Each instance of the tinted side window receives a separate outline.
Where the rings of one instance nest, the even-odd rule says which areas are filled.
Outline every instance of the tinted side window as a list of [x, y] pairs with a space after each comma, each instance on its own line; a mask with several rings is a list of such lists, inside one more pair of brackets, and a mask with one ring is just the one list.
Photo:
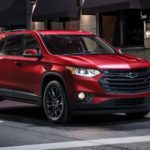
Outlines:
[[6, 40], [3, 52], [3, 54], [8, 55], [15, 55], [19, 56], [22, 55], [23, 49], [22, 51], [22, 47], [23, 35], [12, 35], [14, 36], [10, 36], [6, 37]]
[[1, 38], [0, 36], [0, 52], [1, 54], [4, 46], [5, 40], [5, 38]]
[[24, 50], [29, 49], [33, 49], [40, 50], [40, 47], [36, 39], [31, 35], [25, 35], [24, 40], [24, 49], [23, 47]]

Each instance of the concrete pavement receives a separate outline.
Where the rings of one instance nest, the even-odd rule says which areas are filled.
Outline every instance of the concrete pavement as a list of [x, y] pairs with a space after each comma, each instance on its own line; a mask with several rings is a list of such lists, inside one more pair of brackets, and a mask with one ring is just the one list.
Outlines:
[[[42, 150], [47, 145], [51, 149], [58, 149], [60, 143], [64, 145], [59, 149], [66, 150], [127, 150], [149, 150], [150, 146], [150, 114], [142, 119], [131, 119], [127, 118], [124, 114], [120, 114], [87, 116], [78, 116], [74, 117], [70, 123], [66, 124], [52, 124], [48, 122], [44, 114], [43, 110], [37, 107], [33, 106], [26, 106], [23, 102], [21, 107], [20, 103], [8, 101], [6, 101], [7, 107], [4, 100], [3, 102], [0, 102], [0, 106], [4, 105], [6, 106], [0, 109], [0, 150], [3, 148], [7, 150], [15, 148], [19, 150], [26, 148], [25, 145], [27, 145], [31, 148], [37, 150], [38, 145]], [[80, 141], [74, 146], [69, 142], [75, 142]], [[86, 147], [81, 145], [87, 144], [85, 143], [91, 143]], [[13, 107], [10, 106], [13, 105]]]

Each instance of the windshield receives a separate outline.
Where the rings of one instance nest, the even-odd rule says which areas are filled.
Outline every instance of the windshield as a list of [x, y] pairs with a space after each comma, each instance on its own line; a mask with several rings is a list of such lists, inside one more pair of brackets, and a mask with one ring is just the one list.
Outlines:
[[46, 46], [50, 53], [55, 54], [61, 55], [66, 54], [113, 54], [116, 52], [111, 47], [102, 40], [96, 36], [92, 35], [42, 35], [43, 40]]

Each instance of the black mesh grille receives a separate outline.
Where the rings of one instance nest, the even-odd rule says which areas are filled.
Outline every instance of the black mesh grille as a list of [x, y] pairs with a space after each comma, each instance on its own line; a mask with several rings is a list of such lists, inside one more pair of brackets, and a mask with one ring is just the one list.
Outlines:
[[100, 82], [102, 86], [105, 91], [105, 92], [110, 93], [133, 93], [144, 92], [150, 90], [150, 69], [137, 69], [135, 70], [111, 70], [103, 71], [104, 75], [104, 76], [100, 81]]
[[131, 106], [144, 104], [144, 98], [137, 98], [135, 99], [119, 99], [114, 101], [115, 106]]

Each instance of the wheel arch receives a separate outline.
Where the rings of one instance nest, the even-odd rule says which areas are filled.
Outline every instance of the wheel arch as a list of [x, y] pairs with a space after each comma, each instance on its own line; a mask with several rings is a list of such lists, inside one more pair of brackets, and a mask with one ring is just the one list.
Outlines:
[[59, 82], [64, 88], [66, 93], [67, 98], [68, 100], [68, 92], [66, 84], [64, 79], [62, 75], [56, 72], [48, 72], [44, 74], [42, 79], [41, 86], [41, 96], [43, 100], [44, 91], [47, 85], [50, 81], [54, 81], [54, 80]]

